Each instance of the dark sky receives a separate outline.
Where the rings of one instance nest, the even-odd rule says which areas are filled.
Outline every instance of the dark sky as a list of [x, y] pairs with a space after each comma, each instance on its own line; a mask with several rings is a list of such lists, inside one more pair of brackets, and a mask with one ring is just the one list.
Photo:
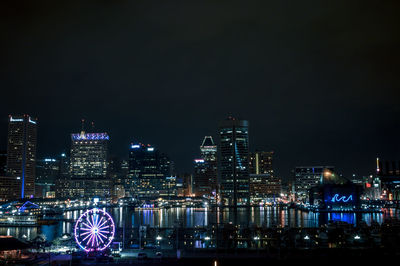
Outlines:
[[7, 116], [14, 113], [27, 113], [39, 118], [38, 156], [52, 156], [70, 148], [70, 133], [79, 131], [81, 118], [95, 122], [97, 131], [107, 131], [111, 137], [111, 152], [121, 156], [127, 156], [128, 144], [134, 139], [153, 144], [170, 155], [174, 159], [179, 170], [191, 171], [192, 160], [197, 154], [203, 135], [217, 136], [218, 121], [230, 114], [250, 121], [250, 150], [274, 150], [276, 154], [275, 168], [279, 175], [287, 179], [292, 168], [301, 165], [334, 165], [339, 172], [348, 176], [353, 173], [368, 174], [373, 170], [376, 156], [399, 160], [400, 120], [400, 77], [399, 73], [400, 51], [400, 1], [341, 1], [282, 0], [268, 1], [125, 1], [121, 0], [87, 1], [39, 1], [0, 1], [0, 29], [1, 147], [6, 148]]

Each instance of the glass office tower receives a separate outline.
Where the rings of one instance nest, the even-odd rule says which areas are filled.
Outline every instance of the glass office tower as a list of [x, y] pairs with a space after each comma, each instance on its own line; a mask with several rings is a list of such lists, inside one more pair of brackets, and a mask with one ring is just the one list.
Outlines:
[[245, 120], [238, 120], [229, 116], [229, 118], [221, 122], [219, 126], [220, 143], [219, 146], [219, 172], [220, 194], [220, 199], [222, 204], [232, 206], [248, 205], [250, 200], [249, 181], [249, 171], [248, 167], [249, 163], [249, 146], [248, 129], [249, 123]]
[[37, 135], [37, 120], [27, 115], [9, 115], [7, 150], [7, 174], [20, 179], [21, 181], [20, 194], [21, 198], [28, 198], [34, 196], [35, 188], [35, 175], [36, 157]]

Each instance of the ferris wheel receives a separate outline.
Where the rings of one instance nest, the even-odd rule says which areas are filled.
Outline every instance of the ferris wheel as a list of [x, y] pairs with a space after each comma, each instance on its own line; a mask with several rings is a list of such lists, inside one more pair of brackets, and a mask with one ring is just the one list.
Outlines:
[[76, 243], [78, 244], [80, 248], [87, 252], [94, 251], [101, 251], [107, 248], [111, 243], [114, 237], [115, 229], [114, 221], [110, 215], [106, 211], [99, 209], [95, 208], [86, 211], [79, 217], [75, 225], [74, 231]]

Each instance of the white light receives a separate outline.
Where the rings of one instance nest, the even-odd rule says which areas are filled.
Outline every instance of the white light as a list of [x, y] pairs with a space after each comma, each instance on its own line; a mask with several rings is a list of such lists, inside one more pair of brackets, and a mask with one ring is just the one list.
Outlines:
[[147, 151], [154, 151], [154, 148], [153, 147], [149, 147], [148, 149], [147, 147]]
[[361, 237], [357, 235], [355, 236], [354, 237], [355, 240], [359, 240]]
[[157, 236], [156, 239], [157, 240], [159, 241], [163, 239], [162, 238], [161, 236]]
[[203, 239], [207, 241], [211, 239], [209, 236], [207, 236]]
[[10, 122], [23, 122], [23, 119], [15, 119], [11, 117], [10, 118]]
[[304, 238], [305, 240], [309, 240], [310, 238], [307, 234]]

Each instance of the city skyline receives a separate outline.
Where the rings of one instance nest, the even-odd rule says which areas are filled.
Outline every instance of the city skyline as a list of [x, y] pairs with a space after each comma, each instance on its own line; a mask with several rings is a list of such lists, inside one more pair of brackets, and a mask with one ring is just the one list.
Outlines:
[[[378, 154], [376, 157], [372, 157], [368, 163], [369, 170], [360, 170], [360, 168], [354, 167], [354, 171], [348, 171], [344, 170], [340, 167], [337, 167], [337, 172], [349, 178], [353, 177], [354, 174], [359, 177], [369, 175], [375, 173], [376, 167], [376, 158], [378, 158], [390, 161], [396, 161], [398, 157], [395, 156], [391, 157]], [[275, 160], [274, 166], [274, 170], [278, 173], [279, 177], [286, 181], [294, 177], [294, 169], [297, 167], [315, 165], [323, 165], [323, 162], [316, 160], [307, 161], [301, 160], [304, 163], [298, 163], [290, 166], [286, 169], [282, 169], [282, 162]], [[106, 136], [111, 139], [109, 146], [110, 153], [112, 156], [116, 156], [123, 160], [129, 160], [129, 147], [139, 139], [149, 139], [146, 137], [141, 138], [137, 137], [130, 137], [129, 140], [124, 142], [129, 143], [124, 147], [116, 147], [115, 142], [113, 145], [113, 137]], [[37, 158], [43, 159], [44, 158], [54, 158], [59, 156], [64, 153], [69, 154], [71, 150], [71, 146], [70, 141], [71, 135], [75, 135], [80, 130], [69, 130], [67, 144], [64, 148], [57, 150], [53, 150], [45, 154], [41, 151], [40, 138], [40, 133], [38, 137], [39, 148], [37, 150]], [[177, 169], [179, 174], [188, 173], [193, 173], [194, 169], [193, 164], [193, 158], [201, 154], [197, 151], [192, 154], [188, 154], [184, 155], [185, 159], [185, 163], [182, 164], [182, 160], [178, 161], [178, 165]], [[80, 129], [85, 129], [87, 133], [101, 131], [106, 133], [103, 134], [108, 134], [109, 130], [100, 129], [95, 127], [95, 121], [87, 122], [81, 122], [86, 119], [82, 119], [78, 120]], [[260, 151], [262, 149], [254, 145], [249, 147], [250, 152]], [[275, 153], [274, 157], [279, 158], [279, 149], [271, 150], [265, 149]], [[256, 133], [251, 131], [251, 126], [249, 132], [250, 138], [250, 142]], [[40, 132], [40, 118], [33, 116], [38, 122], [38, 127]], [[149, 143], [153, 143], [156, 148], [163, 150], [153, 141], [149, 140]], [[218, 141], [218, 133], [216, 131], [215, 135], [209, 134], [210, 136], [215, 137]], [[6, 151], [7, 147], [5, 145], [4, 149], [0, 144], [0, 150]], [[174, 150], [169, 151], [164, 151], [169, 154], [173, 154]], [[175, 157], [170, 157], [176, 165]], [[339, 165], [332, 161], [331, 165]], [[56, 145], [48, 145], [51, 146], [56, 146], [60, 143], [53, 143]], [[193, 143], [193, 147], [197, 147], [196, 143]], [[186, 160], [189, 160], [191, 164], [187, 164]], [[188, 150], [194, 148], [189, 146]], [[200, 139], [205, 138], [202, 135]], [[221, 120], [221, 121], [227, 118], [227, 117]]]
[[121, 1], [99, 1], [1, 0], [0, 5], [0, 84], [2, 101], [0, 105], [0, 264], [17, 265], [126, 265], [130, 264], [195, 266], [202, 265], [223, 266], [237, 264], [324, 264], [328, 261], [338, 265], [351, 260], [359, 264], [397, 261], [400, 257], [400, 79], [399, 71], [400, 53], [400, 0], [274, 1], [263, 0]]
[[[38, 156], [47, 156], [68, 149], [68, 135], [80, 129], [80, 118], [95, 122], [95, 128], [107, 132], [112, 136], [111, 151], [120, 156], [127, 156], [126, 148], [134, 138], [156, 145], [162, 150], [168, 151], [180, 170], [191, 171], [193, 157], [197, 151], [197, 142], [205, 135], [217, 136], [218, 122], [229, 115], [251, 121], [249, 149], [275, 150], [277, 174], [286, 178], [295, 165], [335, 165], [339, 171], [348, 176], [354, 173], [364, 175], [372, 171], [375, 157], [399, 159], [399, 144], [395, 141], [400, 133], [399, 122], [400, 109], [396, 99], [400, 97], [397, 63], [400, 59], [397, 49], [400, 43], [396, 28], [398, 2], [390, 1], [376, 9], [375, 1], [336, 1], [330, 4], [307, 1], [287, 3], [258, 1], [244, 6], [239, 0], [217, 5], [214, 1], [202, 1], [201, 6], [191, 2], [149, 5], [148, 3], [97, 3], [93, 9], [91, 3], [39, 3], [25, 3], [28, 7], [23, 9], [11, 1], [2, 1], [1, 10], [6, 13], [0, 20], [6, 39], [1, 43], [0, 84], [5, 101], [0, 107], [0, 128], [6, 127], [6, 116], [15, 113], [28, 113], [40, 119]], [[6, 134], [3, 129], [0, 133], [0, 147], [5, 150]], [[91, 10], [87, 14], [78, 10]]]

